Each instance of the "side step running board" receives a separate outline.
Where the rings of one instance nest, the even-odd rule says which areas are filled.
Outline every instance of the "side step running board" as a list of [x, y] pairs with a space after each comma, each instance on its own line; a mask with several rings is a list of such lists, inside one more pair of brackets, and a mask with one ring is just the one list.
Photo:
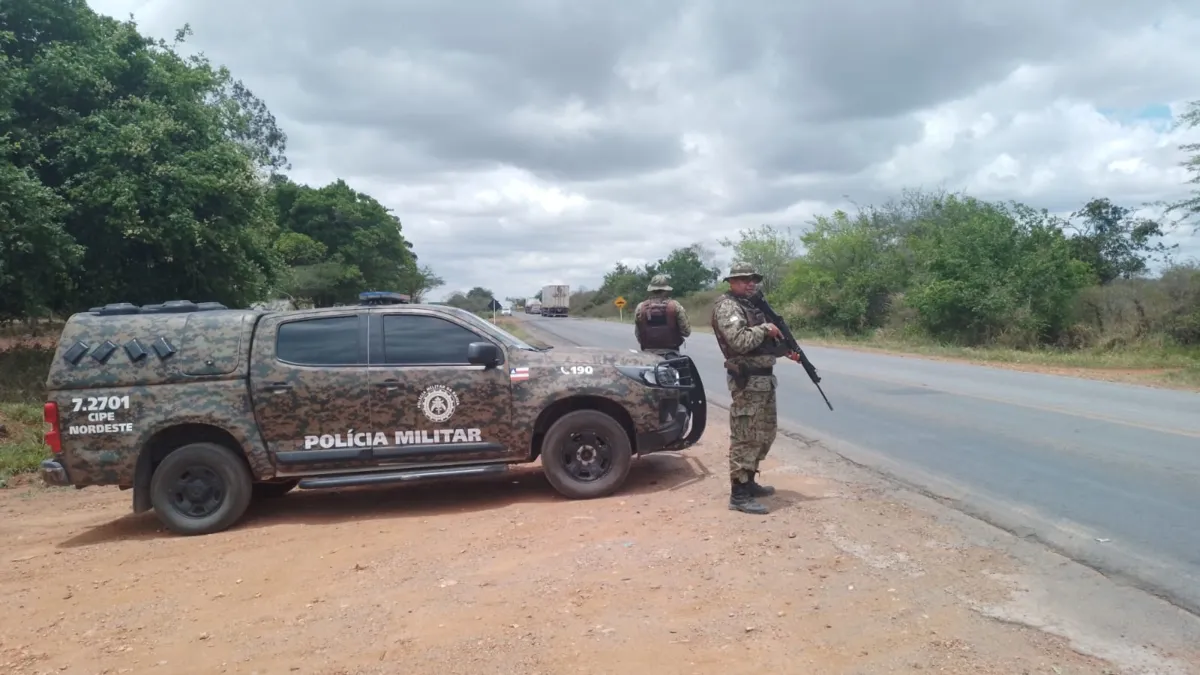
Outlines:
[[471, 476], [503, 473], [508, 470], [508, 464], [488, 464], [482, 465], [461, 466], [427, 469], [405, 470], [313, 477], [301, 479], [298, 485], [299, 489], [323, 489], [391, 484], [410, 481], [417, 481], [438, 478]]

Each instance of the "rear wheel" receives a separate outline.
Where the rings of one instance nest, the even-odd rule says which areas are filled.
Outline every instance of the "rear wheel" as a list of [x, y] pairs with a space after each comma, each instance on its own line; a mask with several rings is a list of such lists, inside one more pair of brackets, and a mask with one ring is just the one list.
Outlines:
[[564, 415], [551, 426], [544, 439], [541, 454], [543, 470], [549, 481], [561, 494], [573, 499], [589, 499], [608, 495], [616, 491], [624, 482], [631, 468], [632, 450], [630, 439], [621, 424], [607, 414], [593, 410], [579, 410]]
[[158, 519], [171, 531], [183, 535], [197, 535], [214, 533], [227, 529], [244, 514], [250, 502], [253, 489], [252, 477], [244, 461], [230, 449], [216, 443], [200, 442], [182, 446], [169, 454], [158, 466], [151, 477], [150, 498]]

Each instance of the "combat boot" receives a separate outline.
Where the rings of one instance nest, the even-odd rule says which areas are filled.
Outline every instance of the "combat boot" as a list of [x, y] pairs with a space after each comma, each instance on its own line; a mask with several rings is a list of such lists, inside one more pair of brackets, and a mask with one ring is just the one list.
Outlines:
[[731, 482], [731, 489], [729, 506], [730, 510], [735, 510], [750, 514], [763, 515], [769, 513], [767, 507], [756, 501], [754, 496], [749, 490], [749, 483], [740, 483], [735, 480]]
[[759, 484], [755, 477], [758, 472], [753, 472], [750, 476], [749, 480], [746, 484], [748, 493], [753, 497], [766, 497], [775, 494], [776, 490], [773, 486]]

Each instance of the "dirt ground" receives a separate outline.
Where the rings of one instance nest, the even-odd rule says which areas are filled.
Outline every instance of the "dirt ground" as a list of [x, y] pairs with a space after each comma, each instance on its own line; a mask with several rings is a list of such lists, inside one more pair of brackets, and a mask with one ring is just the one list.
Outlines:
[[1001, 580], [1013, 565], [1002, 552], [965, 546], [957, 533], [891, 498], [888, 490], [842, 480], [810, 466], [769, 461], [765, 478], [780, 489], [766, 518], [728, 511], [723, 440], [728, 432], [718, 408], [703, 443], [689, 452], [637, 459], [625, 491], [600, 501], [568, 501], [557, 496], [534, 465], [502, 478], [335, 492], [295, 492], [281, 499], [255, 504], [244, 523], [225, 533], [186, 539], [161, 531], [152, 513], [129, 515], [129, 493], [114, 489], [52, 490], [29, 485], [0, 491], [0, 592], [6, 601], [0, 616], [0, 672], [11, 673], [722, 673], [1115, 673], [1117, 668], [1073, 651], [1064, 641], [1038, 631], [986, 618], [975, 609], [1005, 599], [1011, 591]]

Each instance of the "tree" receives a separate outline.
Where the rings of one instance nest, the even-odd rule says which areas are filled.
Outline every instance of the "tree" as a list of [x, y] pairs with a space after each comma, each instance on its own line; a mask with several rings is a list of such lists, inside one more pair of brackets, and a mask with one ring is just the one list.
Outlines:
[[117, 300], [145, 304], [175, 298], [215, 300], [235, 307], [282, 294], [323, 304], [354, 301], [362, 289], [399, 290], [417, 298], [443, 283], [428, 265], [420, 266], [397, 217], [371, 197], [355, 191], [340, 180], [319, 189], [296, 184], [285, 177], [287, 137], [266, 105], [224, 67], [216, 67], [201, 56], [183, 57], [176, 51], [192, 30], [185, 24], [171, 44], [141, 36], [135, 23], [97, 15], [83, 0], [6, 0], [0, 13], [0, 317], [72, 311]]
[[703, 256], [706, 252], [698, 243], [687, 247], [675, 249], [664, 259], [660, 259], [653, 267], [653, 272], [648, 268], [641, 276], [646, 277], [647, 283], [654, 274], [664, 274], [668, 276], [675, 295], [688, 295], [710, 287], [720, 277], [720, 270], [714, 266], [706, 266]]
[[1069, 321], [1069, 305], [1078, 290], [1088, 284], [1088, 266], [1072, 257], [1068, 242], [1057, 219], [1019, 204], [1007, 206], [989, 203], [967, 197], [950, 196], [941, 205], [932, 218], [911, 241], [917, 267], [904, 302], [916, 312], [919, 324], [935, 338], [973, 345], [991, 342], [1003, 336], [1022, 347], [1054, 337]]
[[487, 311], [494, 299], [494, 295], [491, 290], [481, 287], [474, 287], [465, 294], [456, 291], [446, 300], [446, 304], [477, 313]]
[[434, 272], [429, 265], [420, 265], [406, 272], [399, 287], [399, 292], [410, 294], [411, 301], [415, 303], [423, 302], [426, 295], [429, 291], [444, 285], [444, 280]]
[[807, 252], [790, 266], [787, 274], [775, 288], [776, 294], [800, 302], [807, 314], [802, 319], [816, 327], [831, 328], [852, 333], [882, 326], [887, 317], [890, 296], [904, 289], [910, 271], [905, 262], [903, 241], [895, 236], [899, 222], [879, 217], [877, 212], [860, 212], [855, 218], [838, 209], [832, 216], [818, 216], [801, 239]]
[[[1175, 212], [1181, 215], [1181, 221], [1193, 220], [1200, 216], [1200, 188], [1192, 188], [1190, 196], [1179, 200], [1168, 205], [1167, 213]], [[1200, 142], [1179, 145], [1179, 149], [1191, 155], [1181, 163], [1187, 170], [1192, 175], [1188, 182], [1193, 185], [1200, 186]], [[1190, 129], [1200, 126], [1200, 99], [1190, 102], [1188, 109], [1181, 116], [1177, 126], [1185, 127]], [[1193, 232], [1200, 232], [1200, 221], [1197, 221]]]
[[780, 231], [770, 225], [764, 224], [755, 229], [741, 230], [736, 241], [730, 238], [723, 238], [718, 242], [723, 246], [732, 249], [735, 261], [750, 263], [763, 277], [762, 287], [764, 293], [770, 293], [782, 280], [788, 267], [797, 257], [798, 251], [796, 239], [791, 233], [790, 228]]
[[[84, 251], [64, 229], [62, 223], [68, 209], [67, 205], [54, 191], [47, 188], [27, 169], [19, 168], [0, 160], [0, 320], [42, 315], [61, 303], [61, 299], [71, 286], [71, 274]], [[0, 153], [7, 154], [6, 143], [0, 139]], [[5, 80], [0, 60], [0, 82]]]
[[[429, 283], [440, 281], [429, 268], [419, 268], [409, 242], [402, 236], [400, 221], [373, 198], [354, 190], [341, 179], [317, 189], [297, 184], [285, 178], [272, 180], [272, 194], [279, 227], [287, 235], [277, 242], [276, 251], [282, 246], [307, 252], [303, 260], [292, 257], [292, 267], [282, 290], [292, 296], [310, 298], [319, 306], [342, 302], [353, 302], [363, 290], [395, 290], [419, 296], [429, 289]], [[319, 249], [325, 254], [313, 257]]]
[[[203, 57], [180, 57], [171, 45], [140, 36], [134, 24], [96, 15], [82, 0], [8, 0], [0, 17], [3, 142], [0, 146], [0, 189], [5, 196], [0, 296], [6, 312], [71, 311], [113, 301], [147, 303], [176, 298], [215, 300], [240, 307], [264, 295], [282, 270], [271, 244], [277, 231], [257, 162], [282, 159], [283, 137], [269, 132], [270, 121], [249, 109], [266, 110], [243, 86], [220, 106], [213, 103], [232, 85], [226, 72], [214, 69]], [[262, 143], [259, 156], [246, 148], [252, 138]]]
[[1069, 239], [1073, 256], [1092, 267], [1101, 286], [1119, 278], [1129, 279], [1142, 275], [1148, 270], [1147, 262], [1158, 256], [1164, 258], [1179, 245], [1166, 246], [1160, 241], [1152, 244], [1151, 240], [1164, 235], [1161, 224], [1154, 220], [1133, 218], [1129, 209], [1114, 204], [1106, 198], [1093, 199], [1071, 216], [1070, 228], [1077, 233]]

